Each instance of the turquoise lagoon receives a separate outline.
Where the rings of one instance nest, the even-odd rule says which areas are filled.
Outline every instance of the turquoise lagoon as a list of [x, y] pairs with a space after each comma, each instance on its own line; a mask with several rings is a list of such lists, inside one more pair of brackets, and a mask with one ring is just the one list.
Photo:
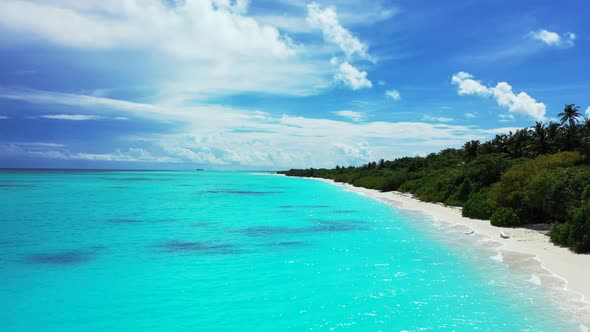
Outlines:
[[321, 181], [240, 172], [0, 171], [0, 324], [2, 331], [329, 331], [335, 330], [358, 331], [560, 331], [577, 330], [577, 324], [528, 278], [509, 270], [500, 262], [490, 258], [490, 252], [448, 242], [425, 216], [397, 209]]

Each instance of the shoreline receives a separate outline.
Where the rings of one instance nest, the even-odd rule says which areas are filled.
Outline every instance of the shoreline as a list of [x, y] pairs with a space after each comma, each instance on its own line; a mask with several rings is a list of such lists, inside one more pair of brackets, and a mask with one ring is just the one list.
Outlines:
[[[440, 203], [432, 203], [420, 201], [409, 194], [398, 192], [381, 192], [377, 190], [358, 187], [321, 178], [305, 178], [317, 180], [342, 187], [346, 190], [378, 200], [395, 208], [419, 212], [431, 218], [435, 221], [443, 223], [451, 227], [462, 227], [466, 232], [473, 230], [474, 234], [459, 233], [463, 236], [473, 238], [479, 236], [497, 245], [500, 258], [511, 269], [523, 269], [546, 272], [545, 275], [538, 276], [533, 273], [534, 282], [553, 294], [553, 299], [567, 311], [574, 310], [573, 315], [585, 325], [579, 329], [587, 332], [590, 325], [590, 261], [590, 255], [575, 253], [566, 248], [557, 246], [550, 242], [548, 235], [542, 231], [526, 228], [504, 228], [491, 225], [490, 220], [478, 220], [461, 216], [461, 208], [446, 206]], [[511, 235], [509, 239], [500, 238], [500, 232], [507, 232]]]

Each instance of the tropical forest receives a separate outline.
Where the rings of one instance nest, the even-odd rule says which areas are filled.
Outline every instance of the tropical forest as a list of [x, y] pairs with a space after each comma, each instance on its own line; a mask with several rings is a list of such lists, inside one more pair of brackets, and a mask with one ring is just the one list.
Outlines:
[[493, 225], [503, 227], [525, 227], [532, 224], [550, 224], [549, 236], [552, 242], [580, 253], [590, 253], [590, 118], [585, 118], [576, 104], [567, 104], [558, 116], [559, 122], [538, 122], [530, 127], [499, 135], [486, 142], [475, 140], [466, 142], [460, 149], [449, 148], [423, 157], [405, 157], [393, 160], [372, 161], [359, 167], [343, 167], [337, 166], [333, 169], [295, 169], [279, 172], [289, 176], [324, 178], [361, 187], [383, 191], [397, 191], [412, 194], [422, 201], [442, 203], [446, 205], [462, 207], [462, 216], [478, 219], [490, 220]]

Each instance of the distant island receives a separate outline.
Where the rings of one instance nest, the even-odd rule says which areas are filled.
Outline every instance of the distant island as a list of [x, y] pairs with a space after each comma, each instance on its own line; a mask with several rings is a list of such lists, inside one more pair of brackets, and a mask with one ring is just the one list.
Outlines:
[[447, 149], [421, 157], [405, 157], [390, 161], [381, 159], [358, 167], [343, 167], [337, 166], [333, 169], [294, 169], [278, 172], [290, 176], [323, 178], [381, 191], [398, 191], [412, 194], [420, 200], [462, 207], [462, 216], [479, 219], [490, 220], [494, 226], [511, 227], [542, 223], [551, 224], [550, 238], [553, 243], [567, 247], [578, 253], [590, 253], [590, 118], [584, 118], [575, 104], [568, 104], [558, 116], [561, 122], [537, 123], [531, 127], [500, 135], [489, 141], [483, 143], [477, 140], [466, 142], [461, 149]]

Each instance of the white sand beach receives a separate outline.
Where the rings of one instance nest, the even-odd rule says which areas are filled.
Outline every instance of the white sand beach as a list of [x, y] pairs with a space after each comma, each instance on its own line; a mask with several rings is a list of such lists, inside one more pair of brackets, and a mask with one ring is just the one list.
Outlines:
[[[502, 228], [494, 226], [488, 221], [466, 218], [462, 216], [460, 208], [445, 206], [441, 204], [422, 202], [411, 195], [398, 192], [382, 192], [375, 190], [357, 187], [324, 179], [317, 179], [341, 186], [348, 190], [371, 197], [398, 208], [422, 212], [440, 222], [452, 227], [460, 227], [461, 232], [457, 232], [460, 241], [464, 241], [466, 237], [470, 238], [481, 237], [498, 243], [499, 258], [510, 267], [516, 269], [524, 269], [528, 272], [533, 272], [531, 281], [547, 288], [552, 294], [555, 301], [568, 310], [574, 311], [574, 315], [585, 324], [580, 330], [587, 331], [586, 326], [590, 326], [590, 270], [590, 255], [577, 254], [567, 249], [553, 245], [550, 241], [546, 231], [523, 228]], [[508, 232], [511, 238], [505, 239], [500, 237], [501, 232]]]

